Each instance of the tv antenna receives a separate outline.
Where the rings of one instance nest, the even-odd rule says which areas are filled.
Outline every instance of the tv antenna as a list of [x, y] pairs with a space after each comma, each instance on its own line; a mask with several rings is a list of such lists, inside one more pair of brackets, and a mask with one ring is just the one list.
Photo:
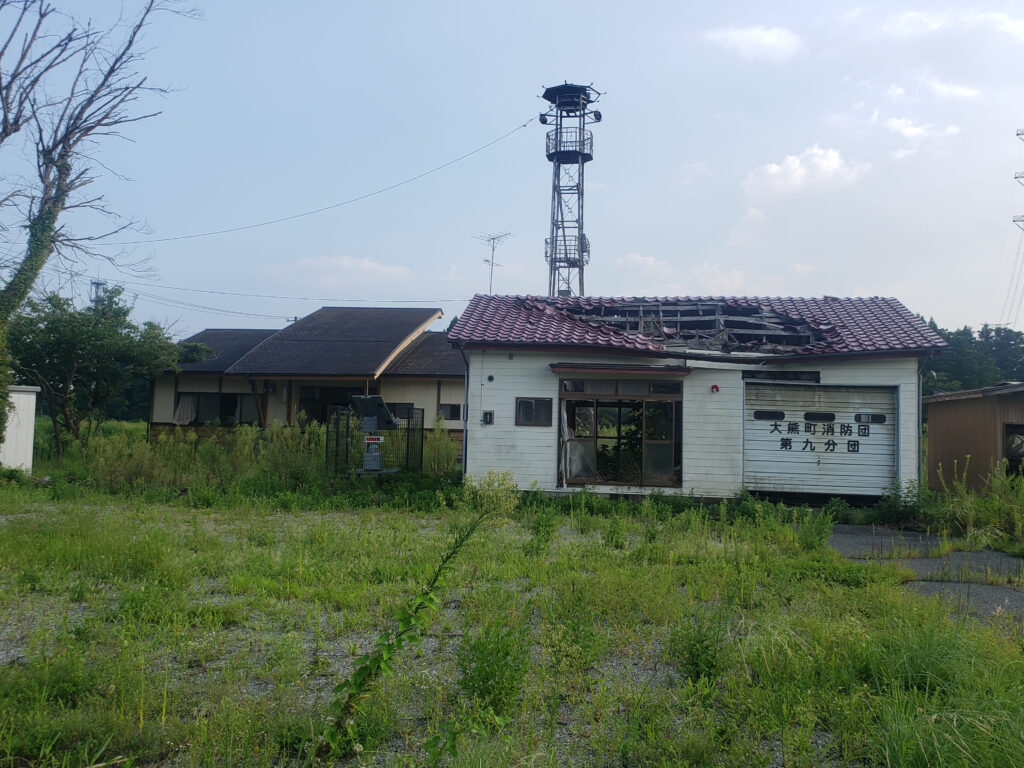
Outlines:
[[496, 247], [511, 235], [510, 231], [497, 233], [483, 234], [475, 236], [475, 239], [490, 245], [491, 253], [490, 258], [485, 258], [484, 262], [489, 265], [489, 281], [488, 294], [493, 294], [493, 271], [495, 266], [500, 267], [504, 266], [494, 260]]

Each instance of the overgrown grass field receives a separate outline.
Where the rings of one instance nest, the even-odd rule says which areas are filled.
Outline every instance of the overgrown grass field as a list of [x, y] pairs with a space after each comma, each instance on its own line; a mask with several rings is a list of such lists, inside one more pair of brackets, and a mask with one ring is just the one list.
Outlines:
[[[402, 490], [354, 485], [318, 490], [310, 510], [307, 494], [202, 499], [189, 486], [157, 498], [142, 485], [122, 496], [64, 477], [47, 487], [10, 481], [0, 489], [0, 765], [275, 766], [307, 765], [610, 766], [1010, 766], [1024, 763], [1024, 669], [1020, 628], [954, 620], [948, 606], [907, 594], [894, 569], [848, 563], [826, 548], [830, 517], [748, 498], [708, 508], [695, 501], [655, 497], [635, 506], [583, 494], [557, 502], [517, 493], [496, 477], [471, 492], [443, 482]], [[352, 737], [332, 755], [323, 741], [335, 685], [348, 676], [426, 583], [459, 525], [483, 509], [491, 516], [458, 555], [436, 593], [442, 602], [429, 616], [423, 641], [402, 648], [347, 727]]]

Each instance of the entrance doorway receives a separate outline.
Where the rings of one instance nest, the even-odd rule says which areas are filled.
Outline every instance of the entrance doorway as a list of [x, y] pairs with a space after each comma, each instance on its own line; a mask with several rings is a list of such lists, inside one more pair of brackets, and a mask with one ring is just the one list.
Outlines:
[[681, 483], [682, 423], [681, 383], [665, 382], [597, 380], [563, 380], [561, 384], [561, 475], [566, 485], [604, 484], [638, 486], [678, 487]]

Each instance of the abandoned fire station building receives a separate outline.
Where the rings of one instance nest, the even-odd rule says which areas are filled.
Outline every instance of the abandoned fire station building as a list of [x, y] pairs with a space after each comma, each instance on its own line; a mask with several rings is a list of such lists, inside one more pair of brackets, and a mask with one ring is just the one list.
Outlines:
[[466, 473], [479, 476], [490, 470], [510, 470], [518, 486], [556, 492], [585, 486], [606, 493], [645, 493], [654, 490], [729, 498], [744, 489], [758, 492], [877, 496], [896, 485], [920, 480], [920, 358], [937, 352], [946, 344], [928, 325], [893, 298], [621, 298], [476, 295], [449, 334], [449, 341], [467, 355]]

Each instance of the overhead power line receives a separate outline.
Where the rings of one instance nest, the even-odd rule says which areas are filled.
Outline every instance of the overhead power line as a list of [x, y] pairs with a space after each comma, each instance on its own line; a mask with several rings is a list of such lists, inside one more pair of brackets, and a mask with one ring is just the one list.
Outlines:
[[152, 289], [182, 291], [196, 293], [239, 297], [296, 301], [367, 303], [381, 302], [396, 303], [450, 303], [469, 302], [468, 298], [397, 299], [383, 297], [369, 298], [310, 297], [261, 294], [192, 288], [126, 280], [118, 280], [116, 284], [131, 286], [142, 286]]
[[[446, 298], [400, 299], [384, 297], [321, 297], [263, 294], [182, 287], [149, 282], [118, 279], [109, 281], [110, 284], [125, 287], [131, 286], [130, 291], [155, 303], [164, 302], [174, 302], [176, 306], [187, 308], [188, 303], [181, 300], [137, 290], [137, 286], [152, 290], [165, 290], [223, 296], [305, 302], [316, 302], [328, 304], [347, 303], [427, 304], [467, 303], [470, 298]], [[201, 305], [191, 305], [206, 311], [247, 316], [290, 319], [291, 315], [263, 315]], [[83, 275], [48, 264], [46, 268], [79, 283], [86, 279]]]
[[491, 141], [442, 164], [396, 183], [346, 200], [307, 211], [273, 219], [222, 229], [168, 237], [122, 241], [99, 242], [91, 243], [90, 247], [105, 246], [120, 246], [162, 243], [216, 236], [259, 228], [307, 217], [352, 204], [396, 189], [438, 172], [478, 153], [506, 139], [524, 128], [536, 118], [530, 118], [529, 120]]

